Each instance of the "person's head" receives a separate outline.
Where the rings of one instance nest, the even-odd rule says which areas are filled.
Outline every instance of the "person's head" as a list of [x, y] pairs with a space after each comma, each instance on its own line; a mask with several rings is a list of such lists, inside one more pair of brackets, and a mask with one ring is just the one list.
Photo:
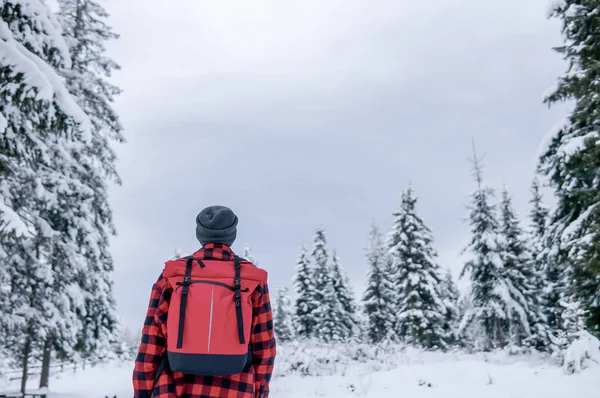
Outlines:
[[238, 219], [231, 209], [224, 206], [210, 206], [201, 211], [196, 218], [196, 236], [198, 240], [203, 246], [209, 243], [220, 243], [228, 246], [232, 246], [237, 236], [237, 229]]

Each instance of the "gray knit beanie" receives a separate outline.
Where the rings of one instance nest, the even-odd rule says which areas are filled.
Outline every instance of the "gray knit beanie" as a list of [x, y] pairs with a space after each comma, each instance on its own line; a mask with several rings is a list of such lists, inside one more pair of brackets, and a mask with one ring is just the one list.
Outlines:
[[237, 229], [238, 219], [231, 209], [224, 206], [210, 206], [201, 211], [196, 218], [196, 237], [203, 246], [209, 243], [219, 243], [231, 246], [235, 241], [237, 234]]

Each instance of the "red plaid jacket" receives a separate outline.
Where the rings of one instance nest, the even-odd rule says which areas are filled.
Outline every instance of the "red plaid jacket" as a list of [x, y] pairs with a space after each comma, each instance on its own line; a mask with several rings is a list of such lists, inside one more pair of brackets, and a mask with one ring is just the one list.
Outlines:
[[[163, 355], [166, 349], [166, 323], [172, 289], [167, 287], [166, 280], [161, 275], [152, 289], [149, 307], [142, 333], [142, 339], [136, 361], [133, 377], [134, 398], [266, 398], [269, 393], [269, 385], [274, 365], [276, 347], [268, 286], [259, 286], [252, 296], [253, 308], [252, 334], [250, 340], [254, 365], [246, 367], [242, 373], [226, 377], [215, 377], [188, 375], [167, 370], [162, 372], [155, 385], [155, 376]], [[207, 244], [193, 256], [208, 260], [233, 260], [234, 254], [228, 246], [217, 244]]]

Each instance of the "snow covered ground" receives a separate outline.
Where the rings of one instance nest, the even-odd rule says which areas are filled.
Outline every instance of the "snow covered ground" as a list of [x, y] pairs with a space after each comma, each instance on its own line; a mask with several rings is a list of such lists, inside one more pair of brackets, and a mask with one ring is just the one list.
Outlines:
[[[380, 349], [366, 346], [322, 347], [310, 347], [296, 344], [281, 348], [277, 371], [272, 384], [272, 397], [316, 397], [439, 398], [600, 398], [600, 365], [595, 365], [576, 375], [566, 375], [558, 365], [538, 356], [511, 356], [505, 353], [467, 355], [458, 353], [425, 353], [414, 350]], [[132, 363], [114, 363], [101, 367], [92, 368], [77, 373], [69, 372], [53, 377], [51, 382], [52, 398], [77, 398], [132, 397], [131, 381]]]

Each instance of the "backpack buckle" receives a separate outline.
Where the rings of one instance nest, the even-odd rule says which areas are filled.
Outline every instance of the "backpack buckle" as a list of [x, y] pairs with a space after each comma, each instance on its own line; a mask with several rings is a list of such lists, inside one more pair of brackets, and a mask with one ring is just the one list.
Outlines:
[[191, 277], [189, 276], [185, 276], [183, 280], [183, 285], [186, 286], [191, 284]]
[[241, 287], [241, 279], [237, 278], [235, 278], [234, 281], [234, 287], [237, 288]]

